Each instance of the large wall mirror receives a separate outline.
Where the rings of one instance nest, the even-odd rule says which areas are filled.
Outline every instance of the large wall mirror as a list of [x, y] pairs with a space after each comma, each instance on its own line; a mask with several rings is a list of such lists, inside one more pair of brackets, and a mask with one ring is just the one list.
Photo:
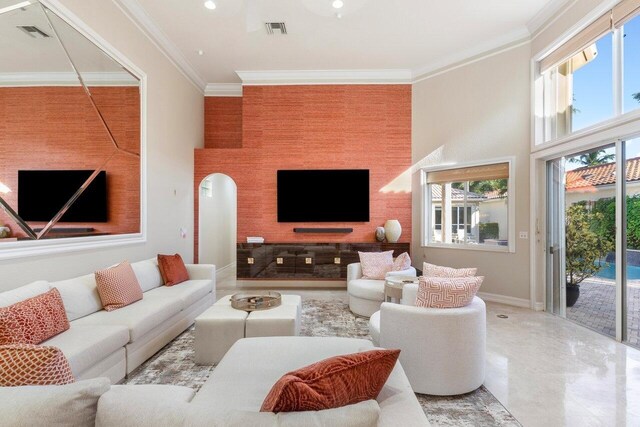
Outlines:
[[51, 246], [51, 239], [89, 238], [93, 242], [99, 236], [135, 235], [141, 233], [141, 90], [140, 79], [42, 3], [36, 1], [0, 0], [0, 206], [0, 252], [6, 247], [19, 247], [21, 242], [33, 247], [37, 241]]

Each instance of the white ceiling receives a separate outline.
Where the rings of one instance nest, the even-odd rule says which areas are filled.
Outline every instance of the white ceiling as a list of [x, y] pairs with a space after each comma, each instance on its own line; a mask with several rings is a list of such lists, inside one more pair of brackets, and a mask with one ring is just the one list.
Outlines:
[[[343, 17], [338, 20], [331, 6], [332, 0], [214, 0], [217, 6], [214, 11], [203, 7], [204, 0], [118, 0], [176, 60], [186, 67], [196, 80], [209, 83], [240, 83], [237, 71], [310, 70], [406, 70], [414, 78], [462, 59], [529, 37], [528, 25], [548, 19], [565, 4], [567, 0], [344, 0]], [[288, 35], [268, 35], [263, 24], [269, 21], [286, 23]]]

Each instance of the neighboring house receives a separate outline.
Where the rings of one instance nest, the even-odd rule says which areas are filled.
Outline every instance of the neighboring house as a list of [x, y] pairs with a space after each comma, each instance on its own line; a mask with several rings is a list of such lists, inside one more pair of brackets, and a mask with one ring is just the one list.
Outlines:
[[[498, 223], [499, 231], [499, 240], [507, 240], [508, 230], [507, 193], [501, 194], [498, 190], [482, 194], [468, 191], [466, 200], [467, 218], [467, 242], [479, 242], [480, 235], [478, 226], [482, 223]], [[456, 188], [451, 188], [451, 215], [450, 224], [452, 231], [451, 235], [454, 242], [464, 240], [465, 222], [464, 210], [465, 206], [464, 191]], [[442, 186], [432, 186], [432, 204], [434, 224], [432, 226], [434, 241], [438, 242], [442, 241]]]
[[[616, 177], [615, 172], [615, 162], [600, 165], [590, 166], [586, 166], [566, 172], [565, 193], [565, 202], [566, 206], [582, 201], [596, 201], [603, 198], [610, 198], [615, 196]], [[640, 193], [640, 157], [627, 160], [626, 183], [626, 191], [627, 195], [635, 195]]]

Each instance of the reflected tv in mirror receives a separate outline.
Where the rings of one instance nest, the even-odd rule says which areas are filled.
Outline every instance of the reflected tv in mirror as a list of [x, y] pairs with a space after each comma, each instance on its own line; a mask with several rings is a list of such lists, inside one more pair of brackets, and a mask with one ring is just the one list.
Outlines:
[[359, 169], [349, 170], [277, 170], [277, 200], [278, 222], [368, 222], [370, 218], [370, 195], [369, 170]]
[[[50, 221], [92, 174], [94, 170], [19, 170], [18, 175], [18, 214], [24, 221]], [[100, 223], [108, 221], [106, 172], [101, 171], [97, 176], [61, 218], [60, 222], [77, 222], [81, 223], [94, 222]]]

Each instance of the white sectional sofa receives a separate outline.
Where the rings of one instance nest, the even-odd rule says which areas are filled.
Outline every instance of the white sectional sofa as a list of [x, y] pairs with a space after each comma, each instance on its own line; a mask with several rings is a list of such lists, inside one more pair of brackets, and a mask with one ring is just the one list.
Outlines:
[[102, 310], [102, 304], [97, 291], [94, 273], [62, 281], [52, 282], [40, 281], [0, 294], [0, 306], [6, 306], [47, 291], [55, 287], [60, 292], [70, 324], [70, 329], [42, 343], [60, 348], [68, 359], [75, 377], [79, 380], [97, 377], [108, 377], [113, 384], [119, 381], [186, 329], [194, 322], [195, 317], [212, 305], [215, 300], [215, 265], [186, 265], [191, 280], [171, 287], [164, 287], [156, 258], [131, 264], [143, 291], [143, 299], [133, 304], [111, 312]]
[[[171, 386], [114, 386], [100, 398], [97, 411], [96, 425], [100, 427], [177, 426], [317, 426], [342, 425], [346, 426], [413, 427], [430, 426], [399, 361], [396, 365], [377, 399], [367, 406], [352, 405], [330, 412], [276, 414], [259, 412], [262, 403], [272, 387], [281, 376], [288, 372], [332, 356], [370, 350], [374, 348], [369, 340], [332, 337], [264, 337], [241, 339], [232, 346], [207, 381], [195, 395], [191, 388]], [[369, 421], [372, 409], [376, 415], [372, 422], [365, 422], [364, 414]]]

